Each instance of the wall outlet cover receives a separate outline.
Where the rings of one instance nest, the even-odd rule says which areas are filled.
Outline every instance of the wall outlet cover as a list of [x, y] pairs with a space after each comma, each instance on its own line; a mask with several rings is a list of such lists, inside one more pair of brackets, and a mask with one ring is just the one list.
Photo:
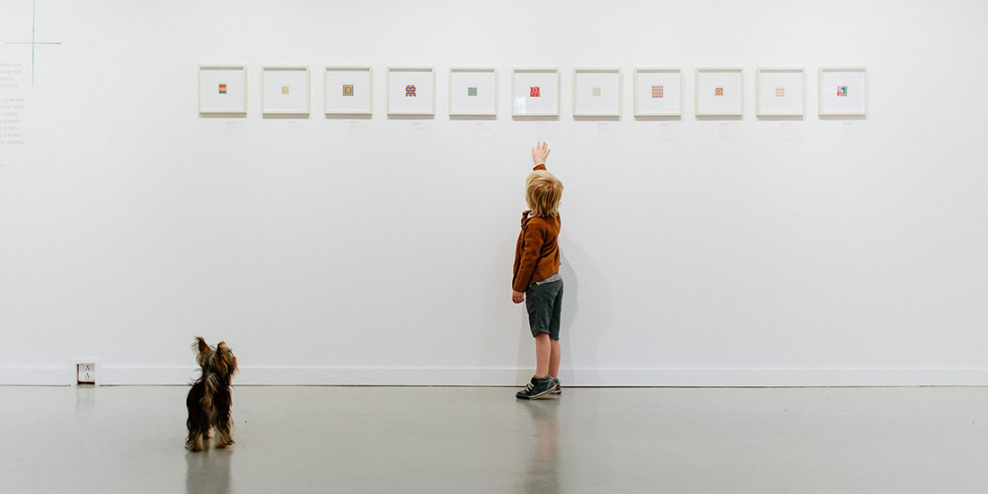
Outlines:
[[96, 380], [96, 365], [93, 363], [79, 363], [77, 366], [77, 373], [78, 377], [77, 382], [79, 384], [95, 384]]

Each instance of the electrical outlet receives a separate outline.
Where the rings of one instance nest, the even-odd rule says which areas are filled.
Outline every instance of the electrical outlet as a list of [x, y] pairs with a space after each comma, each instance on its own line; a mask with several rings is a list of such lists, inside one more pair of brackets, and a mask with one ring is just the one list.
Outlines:
[[96, 384], [95, 364], [91, 363], [81, 363], [77, 364], [78, 384]]

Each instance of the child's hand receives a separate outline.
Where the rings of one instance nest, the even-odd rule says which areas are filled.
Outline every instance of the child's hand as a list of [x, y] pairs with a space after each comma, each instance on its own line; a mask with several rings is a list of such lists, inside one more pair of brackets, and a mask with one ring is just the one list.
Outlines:
[[512, 291], [512, 302], [516, 304], [518, 304], [524, 301], [524, 296], [523, 292]]
[[534, 161], [536, 165], [544, 165], [545, 161], [549, 154], [550, 150], [546, 142], [537, 142], [537, 144], [532, 150], [532, 156]]

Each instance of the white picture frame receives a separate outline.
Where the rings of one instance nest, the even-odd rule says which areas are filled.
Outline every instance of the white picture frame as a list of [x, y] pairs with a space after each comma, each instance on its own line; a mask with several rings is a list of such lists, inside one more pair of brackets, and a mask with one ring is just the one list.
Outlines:
[[699, 117], [738, 117], [743, 116], [744, 100], [744, 72], [742, 68], [697, 68], [695, 84], [695, 115]]
[[633, 78], [633, 114], [637, 117], [680, 117], [682, 113], [683, 92], [682, 72], [681, 68], [635, 68]]
[[620, 68], [575, 68], [573, 74], [573, 117], [620, 117], [622, 100], [622, 81]]
[[867, 69], [863, 67], [828, 68], [819, 68], [818, 83], [818, 115], [823, 116], [865, 116], [867, 112]]
[[558, 68], [517, 68], [512, 70], [511, 103], [513, 117], [558, 117], [560, 113], [560, 77]]
[[477, 117], [497, 116], [497, 95], [498, 89], [496, 68], [450, 68], [449, 75], [449, 103], [448, 110], [450, 116]]
[[758, 68], [756, 72], [756, 115], [761, 117], [804, 116], [805, 112], [805, 70], [801, 68]]
[[372, 67], [367, 66], [361, 67], [324, 66], [324, 115], [372, 115], [373, 109], [373, 78]]
[[199, 65], [198, 73], [199, 113], [205, 115], [246, 115], [248, 99], [247, 92], [247, 65]]
[[389, 67], [387, 77], [388, 96], [387, 103], [387, 115], [422, 116], [435, 116], [435, 70], [431, 67]]
[[308, 66], [263, 66], [261, 72], [261, 85], [262, 89], [261, 100], [262, 115], [310, 115], [310, 74]]

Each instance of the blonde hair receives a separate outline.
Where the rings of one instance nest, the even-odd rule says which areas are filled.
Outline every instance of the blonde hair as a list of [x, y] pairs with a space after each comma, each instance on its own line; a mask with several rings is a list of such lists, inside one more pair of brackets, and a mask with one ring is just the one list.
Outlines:
[[549, 217], [557, 215], [563, 189], [563, 185], [557, 178], [547, 171], [541, 170], [537, 170], [529, 175], [526, 181], [526, 200], [533, 216], [544, 217]]

